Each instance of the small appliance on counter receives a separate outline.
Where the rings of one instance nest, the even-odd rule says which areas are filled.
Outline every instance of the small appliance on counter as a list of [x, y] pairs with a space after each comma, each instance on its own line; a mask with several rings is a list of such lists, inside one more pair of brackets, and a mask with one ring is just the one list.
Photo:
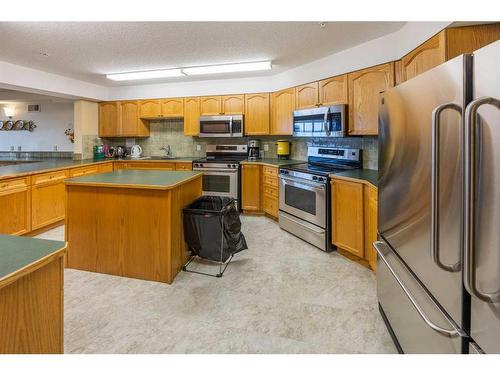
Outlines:
[[279, 140], [276, 142], [277, 150], [277, 155], [278, 159], [289, 159], [290, 155], [290, 152], [291, 142], [286, 140]]
[[106, 158], [114, 158], [115, 154], [115, 148], [111, 146], [107, 145], [104, 145], [104, 153]]
[[136, 159], [141, 157], [143, 151], [140, 145], [135, 145], [131, 147], [131, 151], [130, 154], [131, 158]]
[[95, 145], [93, 149], [93, 155], [94, 159], [104, 159], [105, 156], [104, 145]]
[[252, 160], [251, 161], [260, 159], [260, 141], [258, 140], [249, 140], [247, 145], [248, 151], [248, 160]]
[[119, 145], [121, 146], [117, 146], [115, 150], [115, 157], [120, 158], [122, 158], [126, 156], [127, 154], [126, 147], [123, 145]]

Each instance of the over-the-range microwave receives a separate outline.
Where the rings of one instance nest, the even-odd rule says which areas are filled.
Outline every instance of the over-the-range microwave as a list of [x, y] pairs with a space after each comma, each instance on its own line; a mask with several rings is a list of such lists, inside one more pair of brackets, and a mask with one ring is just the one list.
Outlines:
[[243, 115], [217, 115], [215, 116], [200, 116], [199, 121], [199, 137], [243, 137], [244, 133], [244, 126]]
[[293, 136], [302, 137], [342, 137], [346, 136], [346, 114], [347, 112], [345, 103], [340, 105], [327, 106], [309, 109], [297, 110], [293, 112]]

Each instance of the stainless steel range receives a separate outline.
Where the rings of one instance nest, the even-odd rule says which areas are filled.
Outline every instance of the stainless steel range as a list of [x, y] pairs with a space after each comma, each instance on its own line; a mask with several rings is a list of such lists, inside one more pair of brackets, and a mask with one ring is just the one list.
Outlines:
[[329, 174], [350, 169], [356, 169], [361, 167], [361, 153], [359, 149], [346, 149], [323, 147], [308, 147], [308, 163], [293, 164], [281, 167], [279, 171], [280, 178], [279, 191], [279, 224], [281, 228], [303, 239], [324, 251], [329, 251], [330, 225], [330, 199]]
[[236, 199], [237, 203], [237, 207], [239, 207], [240, 195], [240, 167], [239, 163], [247, 158], [247, 145], [206, 145], [206, 158], [193, 161], [193, 171], [203, 171], [203, 178], [202, 187], [204, 195], [215, 195], [229, 197]]

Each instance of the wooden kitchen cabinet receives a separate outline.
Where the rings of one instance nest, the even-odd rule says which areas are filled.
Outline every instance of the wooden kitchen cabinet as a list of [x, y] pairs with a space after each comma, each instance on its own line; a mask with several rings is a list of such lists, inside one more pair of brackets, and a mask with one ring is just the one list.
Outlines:
[[278, 209], [279, 201], [278, 197], [279, 195], [278, 190], [279, 186], [278, 179], [278, 167], [264, 166], [262, 168], [262, 178], [263, 176], [262, 187], [263, 197], [262, 201], [263, 211], [269, 215], [276, 219], [278, 218]]
[[98, 132], [100, 137], [110, 137], [114, 136], [118, 133], [119, 125], [119, 102], [103, 102], [99, 104], [99, 128]]
[[21, 178], [15, 178], [0, 181], [0, 207], [2, 207], [2, 214], [0, 217], [0, 234], [20, 235], [31, 231], [31, 192], [29, 184], [29, 177], [23, 177]]
[[222, 105], [222, 114], [226, 115], [239, 114], [245, 114], [245, 102], [244, 95], [227, 95], [221, 97]]
[[342, 104], [348, 104], [348, 85], [347, 74], [337, 76], [333, 77], [323, 80], [319, 81], [319, 105], [326, 106]]
[[313, 108], [319, 106], [319, 82], [311, 82], [313, 83], [306, 84], [299, 86], [295, 87], [295, 99], [296, 109], [300, 109]]
[[66, 197], [64, 180], [69, 176], [69, 170], [60, 170], [62, 171], [51, 172], [39, 174], [32, 176], [31, 199], [31, 211], [32, 215], [31, 220], [32, 224], [30, 229], [35, 230], [48, 225], [55, 223], [64, 219], [65, 215], [65, 211]]
[[155, 119], [161, 117], [161, 112], [162, 114], [160, 100], [156, 99], [152, 99], [150, 100], [141, 100], [139, 103], [139, 110], [140, 118], [147, 119]]
[[360, 258], [364, 258], [364, 247], [365, 249], [364, 236], [363, 185], [362, 183], [348, 181], [337, 179], [331, 179], [332, 209], [331, 208], [332, 231], [332, 243], [336, 246], [353, 254]]
[[117, 168], [114, 169], [124, 169], [157, 170], [172, 171], [176, 170], [175, 166], [175, 162], [151, 162], [143, 161], [145, 162], [137, 161], [130, 161], [132, 162], [118, 163], [115, 164], [122, 164]]
[[364, 247], [365, 258], [368, 262], [372, 270], [376, 272], [377, 264], [377, 254], [373, 246], [373, 242], [377, 241], [377, 228], [378, 206], [377, 190], [373, 187], [364, 185], [364, 239], [365, 243]]
[[220, 96], [210, 96], [206, 97], [201, 97], [200, 100], [200, 115], [218, 115], [222, 114], [222, 97]]
[[184, 135], [189, 136], [197, 136], [199, 133], [199, 127], [200, 105], [200, 97], [188, 97], [184, 99]]
[[119, 136], [131, 136], [136, 137], [149, 136], [149, 128], [147, 124], [140, 118], [139, 113], [139, 101], [125, 101], [120, 103], [120, 119]]
[[78, 177], [91, 174], [95, 174], [98, 173], [98, 165], [88, 165], [90, 166], [85, 166], [71, 169], [70, 172], [70, 177]]
[[446, 61], [446, 33], [445, 30], [434, 36], [412, 51], [401, 58], [401, 69], [402, 75], [401, 77], [403, 82], [416, 76]]
[[108, 162], [110, 163], [106, 163], [100, 164], [98, 166], [98, 173], [105, 173], [112, 172], [113, 170], [113, 162]]
[[178, 171], [192, 171], [192, 163], [190, 162], [178, 162], [176, 163], [175, 164], [175, 170]]
[[348, 74], [349, 100], [349, 135], [378, 135], [378, 119], [379, 97], [380, 93], [394, 86], [394, 63], [392, 62], [353, 72]]
[[245, 135], [268, 135], [270, 131], [270, 93], [258, 93], [256, 94], [249, 94], [245, 95]]
[[167, 99], [163, 99], [160, 101], [161, 109], [161, 117], [172, 118], [179, 118], [184, 116], [184, 98], [169, 98]]
[[241, 191], [241, 208], [245, 211], [261, 211], [261, 165], [255, 164], [242, 164]]
[[295, 108], [295, 90], [292, 88], [287, 89], [272, 93], [271, 98], [271, 135], [291, 135], [293, 132], [293, 112]]

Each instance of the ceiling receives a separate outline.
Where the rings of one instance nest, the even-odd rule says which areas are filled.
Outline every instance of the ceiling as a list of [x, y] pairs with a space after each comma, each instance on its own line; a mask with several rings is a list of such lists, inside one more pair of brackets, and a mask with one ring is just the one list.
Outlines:
[[[3, 50], [0, 60], [106, 86], [133, 85], [138, 84], [272, 75], [399, 30], [406, 22], [327, 22], [323, 28], [319, 22], [0, 22], [0, 44]], [[143, 81], [118, 82], [107, 80], [103, 75], [110, 73], [241, 62], [269, 60], [273, 60], [273, 69], [269, 71], [169, 78]]]

